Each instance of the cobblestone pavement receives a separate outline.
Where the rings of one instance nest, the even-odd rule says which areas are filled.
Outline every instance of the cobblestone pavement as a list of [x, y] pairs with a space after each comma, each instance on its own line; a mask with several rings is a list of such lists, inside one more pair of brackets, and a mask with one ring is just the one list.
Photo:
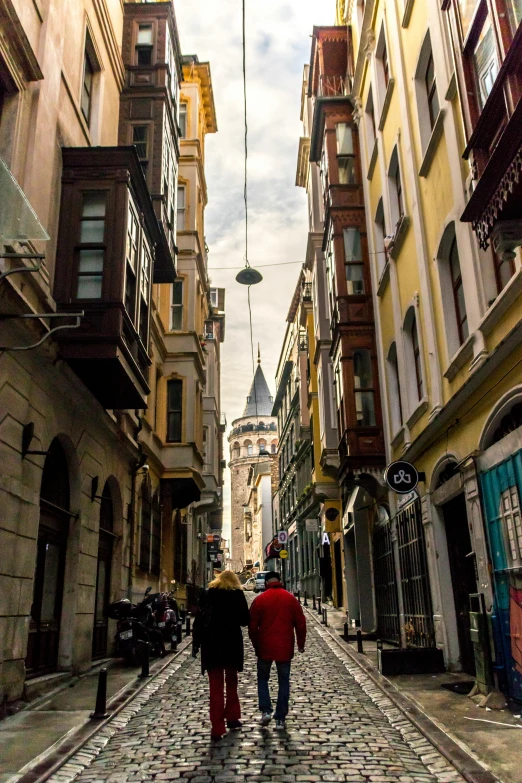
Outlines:
[[255, 659], [248, 640], [245, 670], [240, 677], [240, 693], [244, 725], [242, 730], [228, 733], [219, 743], [210, 743], [207, 679], [200, 674], [200, 661], [191, 658], [188, 650], [176, 658], [163, 674], [149, 683], [145, 689], [50, 779], [51, 783], [130, 783], [136, 781], [189, 781], [195, 783], [253, 783], [266, 780], [275, 783], [320, 783], [463, 783], [463, 778], [434, 748], [326, 632], [310, 621], [305, 655], [296, 655], [292, 669], [291, 710], [285, 732], [276, 731], [273, 722], [266, 728], [260, 728], [256, 700]]

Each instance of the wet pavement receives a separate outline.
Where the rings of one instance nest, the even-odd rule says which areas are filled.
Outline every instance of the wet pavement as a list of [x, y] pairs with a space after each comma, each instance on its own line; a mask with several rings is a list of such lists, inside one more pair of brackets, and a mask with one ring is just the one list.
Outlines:
[[188, 650], [179, 656], [49, 779], [51, 783], [124, 783], [177, 780], [195, 783], [234, 783], [268, 781], [275, 783], [326, 782], [337, 783], [459, 783], [464, 779], [325, 630], [311, 621], [306, 652], [294, 658], [291, 683], [291, 709], [285, 732], [276, 731], [273, 721], [266, 729], [260, 726], [256, 700], [255, 657], [247, 639], [245, 670], [240, 677], [240, 695], [244, 724], [242, 730], [228, 733], [219, 743], [211, 743], [208, 715], [208, 683], [200, 672], [200, 661], [191, 658]]

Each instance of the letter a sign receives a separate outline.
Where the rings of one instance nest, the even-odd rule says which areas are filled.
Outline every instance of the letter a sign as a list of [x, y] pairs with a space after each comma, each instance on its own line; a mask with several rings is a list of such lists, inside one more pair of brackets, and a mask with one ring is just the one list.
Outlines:
[[322, 536], [322, 544], [325, 545], [330, 545], [330, 541], [329, 536], [327, 532], [324, 532]]

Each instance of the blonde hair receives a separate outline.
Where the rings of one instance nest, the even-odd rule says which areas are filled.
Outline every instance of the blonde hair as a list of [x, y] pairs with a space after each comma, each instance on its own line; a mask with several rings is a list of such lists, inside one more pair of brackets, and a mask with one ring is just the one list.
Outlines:
[[219, 575], [209, 583], [209, 588], [214, 588], [218, 589], [231, 590], [242, 589], [241, 583], [237, 575], [233, 571], [225, 570], [218, 574]]

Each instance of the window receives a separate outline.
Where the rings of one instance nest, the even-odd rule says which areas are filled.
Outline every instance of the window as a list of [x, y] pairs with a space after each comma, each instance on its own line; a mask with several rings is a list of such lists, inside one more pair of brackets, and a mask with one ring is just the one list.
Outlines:
[[171, 321], [171, 330], [181, 330], [183, 327], [183, 280], [176, 280], [172, 285]]
[[418, 400], [420, 401], [423, 396], [423, 383], [420, 350], [417, 327], [415, 316], [414, 315], [410, 330], [413, 353], [415, 372], [415, 376]]
[[337, 154], [338, 172], [338, 180], [339, 184], [356, 184], [356, 164], [353, 141], [353, 132], [351, 126], [346, 123], [337, 123], [336, 128]]
[[386, 41], [384, 43], [381, 55], [381, 62], [385, 88], [387, 89], [389, 82], [390, 78], [388, 56]]
[[435, 74], [433, 56], [430, 46], [430, 50], [425, 72], [424, 79], [428, 108], [428, 112], [431, 129], [434, 127], [439, 111], [439, 104], [436, 86]]
[[169, 380], [167, 384], [167, 442], [182, 442], [182, 410], [183, 382], [176, 379], [174, 380]]
[[152, 24], [139, 24], [138, 29], [136, 43], [136, 63], [139, 65], [149, 65], [152, 63], [153, 41], [153, 31]]
[[366, 125], [368, 133], [368, 154], [371, 155], [373, 147], [375, 143], [377, 132], [375, 116], [375, 108], [373, 94], [373, 88], [370, 87], [365, 111], [367, 116], [367, 120]]
[[151, 539], [151, 498], [150, 481], [148, 477], [143, 482], [141, 486], [141, 503], [140, 526], [140, 550], [139, 565], [140, 569], [148, 573], [150, 569]]
[[185, 186], [179, 186], [177, 190], [177, 230], [181, 231], [185, 230], [185, 190]]
[[506, 4], [508, 8], [508, 14], [510, 19], [512, 32], [515, 33], [519, 25], [522, 20], [522, 0], [506, 0]]
[[90, 37], [87, 35], [86, 47], [84, 55], [84, 62], [81, 99], [81, 110], [88, 125], [90, 123], [92, 106], [94, 74], [95, 70], [88, 48], [90, 42]]
[[510, 567], [518, 567], [522, 566], [522, 525], [518, 490], [516, 486], [512, 486], [502, 492], [499, 513], [504, 531], [504, 539], [506, 546], [506, 554]]
[[404, 207], [402, 183], [398, 155], [397, 147], [395, 147], [392, 154], [390, 164], [388, 176], [390, 195], [390, 207], [392, 222], [396, 231], [397, 225], [404, 215]]
[[106, 192], [83, 192], [82, 213], [80, 223], [80, 231], [78, 257], [78, 278], [76, 295], [77, 299], [100, 299], [102, 295], [102, 285], [105, 251], [104, 237], [105, 233]]
[[245, 445], [247, 450], [247, 456], [249, 456], [253, 455], [253, 444], [249, 441], [245, 441]]
[[187, 103], [181, 101], [179, 111], [179, 124], [180, 138], [187, 138], [187, 118], [188, 120], [187, 111]]
[[210, 291], [210, 298], [212, 307], [217, 309], [218, 307], [218, 289], [216, 288], [211, 288]]
[[132, 143], [136, 148], [139, 159], [145, 172], [146, 172], [148, 157], [148, 125], [135, 125], [132, 129]]
[[396, 433], [403, 424], [403, 416], [401, 394], [399, 370], [398, 366], [397, 347], [395, 342], [393, 342], [388, 352], [387, 363], [389, 391], [389, 401], [391, 417], [392, 435]]
[[499, 68], [499, 64], [491, 18], [488, 13], [473, 50], [471, 57], [475, 76], [479, 106], [483, 108], [494, 84]]
[[236, 442], [233, 443], [232, 448], [232, 458], [235, 459], [240, 457], [240, 443], [236, 441]]
[[457, 4], [459, 9], [459, 14], [462, 30], [463, 38], [465, 38], [467, 34], [477, 6], [477, 0], [457, 0]]
[[150, 251], [144, 237], [142, 237], [142, 253], [140, 275], [140, 289], [141, 297], [140, 302], [139, 325], [139, 332], [142, 342], [146, 347], [147, 343], [149, 321], [148, 317], [150, 289], [150, 272], [152, 264]]
[[214, 338], [214, 322], [210, 320], [211, 321], [205, 321], [204, 326], [204, 336], [205, 340], [213, 340]]
[[374, 233], [375, 239], [375, 246], [376, 260], [379, 277], [382, 275], [387, 262], [387, 255], [385, 245], [386, 230], [385, 221], [383, 201], [382, 196], [379, 201], [375, 217], [374, 225], [375, 229]]
[[276, 442], [272, 442], [271, 445], [271, 453], [274, 454], [277, 452], [277, 444]]
[[462, 279], [456, 239], [454, 236], [449, 253], [449, 262], [455, 310], [459, 340], [460, 345], [467, 339], [469, 332]]
[[356, 228], [346, 228], [343, 230], [345, 257], [345, 264], [347, 287], [348, 295], [360, 295], [365, 293], [364, 278], [364, 270], [360, 231]]
[[493, 259], [497, 289], [499, 294], [507, 284], [515, 272], [514, 259], [510, 257], [510, 253], [500, 254], [491, 248]]
[[357, 426], [370, 427], [375, 426], [376, 422], [375, 413], [373, 381], [372, 362], [370, 350], [365, 349], [355, 350], [353, 356], [356, 418]]
[[127, 228], [126, 261], [125, 296], [125, 307], [132, 322], [134, 323], [136, 312], [136, 280], [138, 260], [138, 219], [134, 208], [129, 202], [129, 207]]

